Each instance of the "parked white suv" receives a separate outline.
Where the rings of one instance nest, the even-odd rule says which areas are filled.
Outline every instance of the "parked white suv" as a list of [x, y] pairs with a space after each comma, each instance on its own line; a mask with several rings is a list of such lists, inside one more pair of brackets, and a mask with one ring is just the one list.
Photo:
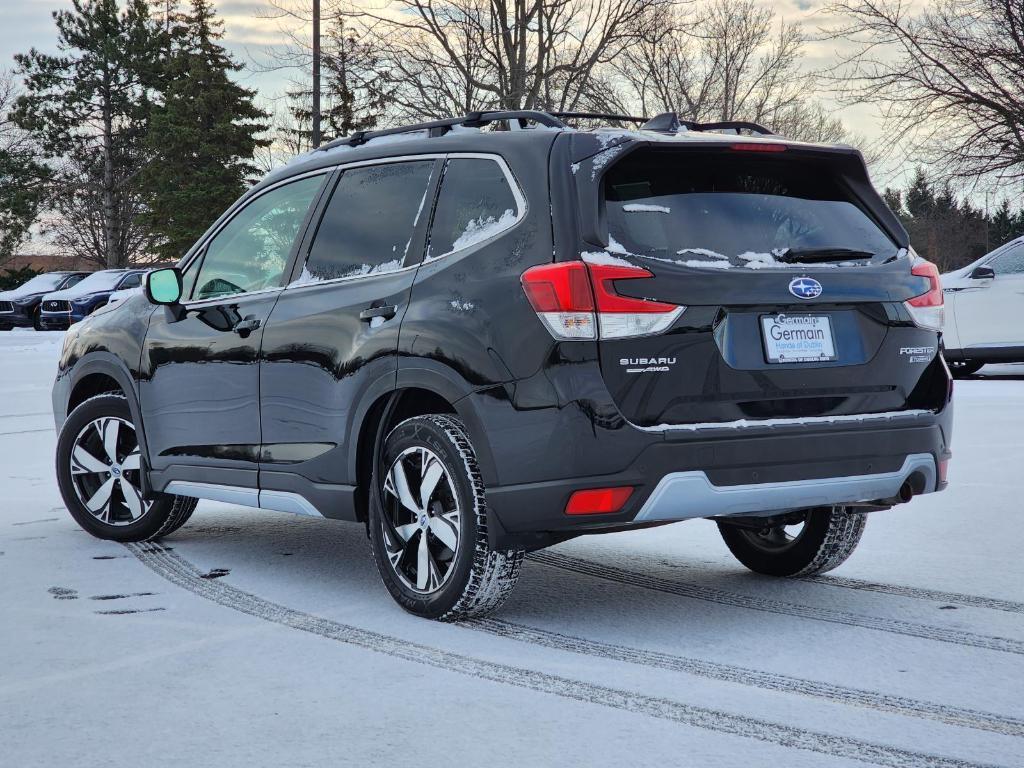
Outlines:
[[953, 374], [958, 377], [971, 375], [989, 362], [1024, 362], [1024, 236], [1008, 243], [962, 269], [942, 275], [946, 315], [944, 333], [945, 357]]

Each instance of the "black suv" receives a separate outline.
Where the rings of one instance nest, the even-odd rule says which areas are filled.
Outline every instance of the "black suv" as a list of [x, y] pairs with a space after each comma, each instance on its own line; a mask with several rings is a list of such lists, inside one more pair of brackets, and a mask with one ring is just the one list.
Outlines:
[[404, 609], [441, 620], [480, 614], [499, 606], [516, 581], [524, 553], [578, 536], [711, 517], [740, 562], [759, 573], [790, 576], [823, 572], [843, 562], [861, 537], [866, 514], [944, 488], [951, 435], [951, 378], [939, 352], [943, 297], [935, 267], [912, 253], [907, 234], [873, 188], [857, 150], [785, 141], [749, 124], [682, 124], [672, 115], [658, 116], [635, 131], [568, 128], [563, 114], [497, 112], [351, 136], [297, 159], [250, 189], [172, 270], [155, 270], [145, 279], [146, 293], [94, 312], [67, 335], [52, 398], [58, 426], [57, 475], [68, 509], [81, 526], [98, 537], [127, 542], [164, 536], [185, 523], [199, 498], [365, 523], [382, 581]]
[[0, 293], [0, 330], [9, 330], [16, 327], [32, 327], [36, 330], [44, 330], [41, 321], [41, 303], [44, 296], [52, 292], [70, 288], [86, 277], [88, 273], [78, 272], [59, 271], [36, 275], [16, 288]]

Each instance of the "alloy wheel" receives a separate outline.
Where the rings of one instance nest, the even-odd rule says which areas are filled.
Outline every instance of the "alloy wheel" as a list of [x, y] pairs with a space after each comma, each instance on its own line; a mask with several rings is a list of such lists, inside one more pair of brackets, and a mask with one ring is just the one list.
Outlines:
[[79, 501], [97, 520], [108, 525], [123, 526], [138, 522], [148, 511], [153, 503], [142, 499], [140, 480], [140, 454], [138, 442], [133, 425], [125, 419], [114, 417], [101, 417], [86, 424], [75, 439], [70, 459], [71, 479]]
[[384, 511], [382, 523], [386, 553], [392, 568], [406, 587], [418, 593], [427, 594], [438, 591], [447, 582], [453, 571], [460, 544], [460, 509], [453, 481], [446, 467], [435, 453], [423, 446], [405, 449], [395, 460], [384, 479]]

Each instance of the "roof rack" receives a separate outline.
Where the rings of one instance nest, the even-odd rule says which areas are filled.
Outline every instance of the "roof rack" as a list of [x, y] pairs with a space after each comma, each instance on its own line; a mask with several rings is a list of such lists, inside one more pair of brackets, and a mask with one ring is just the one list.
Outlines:
[[336, 139], [319, 147], [318, 151], [326, 151], [342, 145], [359, 146], [373, 139], [385, 136], [425, 131], [431, 136], [445, 135], [454, 126], [479, 127], [492, 123], [518, 121], [521, 126], [531, 120], [547, 127], [556, 128], [568, 127], [555, 116], [549, 113], [533, 110], [515, 110], [513, 111], [478, 111], [467, 113], [464, 117], [449, 118], [393, 128], [367, 131], [358, 131], [349, 136]]
[[728, 121], [704, 123], [682, 120], [675, 113], [666, 112], [652, 118], [614, 114], [583, 112], [547, 112], [535, 110], [511, 110], [507, 111], [474, 111], [462, 116], [379, 130], [357, 131], [349, 136], [336, 139], [319, 147], [317, 151], [326, 151], [344, 145], [353, 147], [362, 145], [375, 138], [425, 131], [431, 137], [445, 135], [455, 126], [480, 127], [497, 122], [518, 123], [518, 127], [524, 127], [529, 120], [549, 128], [567, 128], [561, 118], [572, 119], [594, 119], [637, 123], [641, 130], [675, 133], [684, 128], [689, 131], [716, 131], [733, 130], [738, 134], [743, 130], [762, 135], [774, 135], [772, 131], [756, 123], [743, 121]]

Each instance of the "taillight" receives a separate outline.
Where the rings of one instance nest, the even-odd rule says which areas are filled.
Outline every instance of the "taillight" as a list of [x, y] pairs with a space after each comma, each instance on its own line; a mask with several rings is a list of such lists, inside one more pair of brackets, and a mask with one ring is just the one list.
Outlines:
[[929, 279], [929, 287], [927, 291], [905, 302], [907, 308], [916, 325], [923, 328], [941, 331], [944, 323], [944, 300], [940, 276], [936, 265], [918, 256], [912, 265], [911, 274]]
[[774, 153], [786, 151], [787, 147], [781, 144], [761, 143], [738, 143], [730, 145], [730, 149], [733, 151], [765, 152]]
[[626, 338], [656, 334], [666, 330], [684, 310], [683, 306], [619, 295], [615, 290], [615, 281], [651, 278], [653, 273], [639, 267], [617, 265], [587, 264], [583, 262], [573, 261], [539, 266], [528, 269], [521, 278], [528, 299], [542, 321], [554, 337], [561, 340]]

